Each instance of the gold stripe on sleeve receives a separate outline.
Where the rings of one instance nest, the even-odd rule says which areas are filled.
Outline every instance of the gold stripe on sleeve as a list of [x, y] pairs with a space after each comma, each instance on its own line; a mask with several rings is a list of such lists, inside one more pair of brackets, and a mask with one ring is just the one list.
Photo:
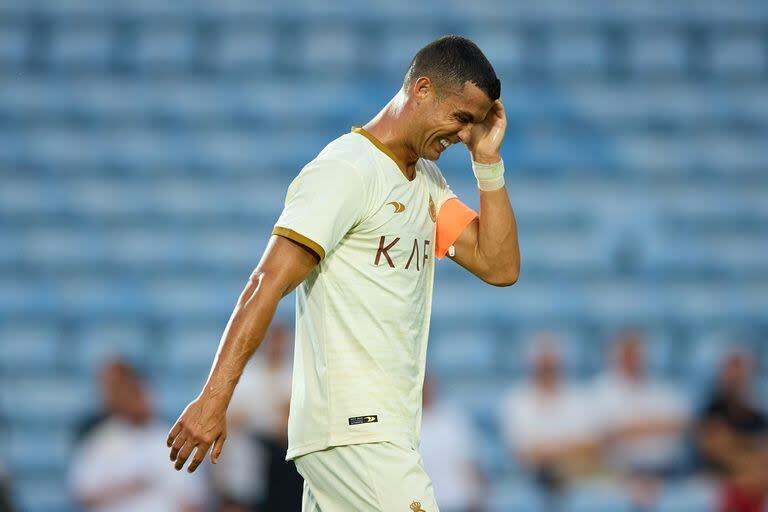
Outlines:
[[319, 244], [299, 233], [293, 230], [287, 228], [276, 226], [271, 233], [274, 235], [278, 235], [298, 243], [310, 249], [318, 256], [320, 260], [323, 260], [325, 256], [325, 251]]

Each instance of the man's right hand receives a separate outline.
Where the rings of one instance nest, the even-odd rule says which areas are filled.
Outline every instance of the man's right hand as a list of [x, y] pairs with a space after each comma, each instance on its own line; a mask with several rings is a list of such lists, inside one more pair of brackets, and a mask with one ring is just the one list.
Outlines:
[[203, 461], [207, 452], [213, 446], [211, 453], [211, 462], [215, 464], [220, 454], [227, 435], [226, 415], [227, 403], [217, 398], [211, 398], [201, 395], [187, 406], [169, 433], [167, 440], [167, 446], [171, 448], [170, 457], [171, 461], [175, 461], [175, 469], [180, 471], [196, 447], [195, 454], [188, 467], [188, 472], [192, 473]]

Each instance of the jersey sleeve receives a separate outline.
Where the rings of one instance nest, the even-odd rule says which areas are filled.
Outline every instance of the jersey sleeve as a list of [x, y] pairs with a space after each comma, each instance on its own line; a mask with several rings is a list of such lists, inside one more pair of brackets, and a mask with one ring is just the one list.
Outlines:
[[365, 209], [366, 193], [362, 177], [354, 166], [344, 161], [327, 159], [318, 159], [307, 164], [289, 186], [286, 195], [284, 208], [276, 223], [272, 233], [292, 240], [308, 248], [322, 260], [361, 219]]

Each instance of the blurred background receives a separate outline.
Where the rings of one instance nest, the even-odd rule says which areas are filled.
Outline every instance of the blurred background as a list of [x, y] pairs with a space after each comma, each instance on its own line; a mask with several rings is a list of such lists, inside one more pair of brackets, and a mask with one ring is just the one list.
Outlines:
[[[232, 406], [231, 435], [216, 471], [174, 474], [164, 443], [168, 426], [201, 388], [226, 320], [278, 217], [288, 183], [329, 141], [372, 118], [398, 89], [411, 56], [426, 43], [448, 32], [471, 37], [486, 54], [500, 77], [510, 127], [503, 146], [508, 189], [519, 223], [523, 273], [514, 288], [492, 289], [445, 259], [437, 268], [421, 450], [443, 511], [585, 511], [749, 512], [766, 510], [767, 475], [768, 333], [768, 6], [763, 0], [588, 0], [389, 2], [201, 0], [0, 0], [0, 512], [298, 510], [296, 471], [282, 461], [293, 336], [293, 296], [283, 301], [271, 333], [249, 367]], [[478, 195], [465, 148], [454, 147], [438, 163], [460, 199], [478, 209]]]

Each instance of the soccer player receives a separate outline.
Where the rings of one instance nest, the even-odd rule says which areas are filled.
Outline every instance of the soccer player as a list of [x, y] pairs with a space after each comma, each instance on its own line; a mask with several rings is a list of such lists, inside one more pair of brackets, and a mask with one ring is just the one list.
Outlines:
[[[496, 72], [478, 47], [466, 38], [446, 35], [422, 48], [412, 60], [399, 92], [372, 120], [331, 142], [303, 169], [288, 187], [284, 208], [261, 259], [243, 291], [222, 336], [208, 380], [198, 397], [187, 406], [166, 439], [177, 471], [192, 457], [187, 471], [194, 472], [211, 448], [211, 461], [215, 464], [226, 438], [226, 410], [243, 368], [261, 341], [282, 297], [296, 289], [296, 335], [287, 460], [293, 460], [304, 480], [303, 511], [438, 511], [433, 490], [418, 451], [422, 396], [435, 260], [447, 256], [486, 282], [496, 286], [511, 286], [518, 278], [520, 260], [515, 219], [504, 184], [503, 165], [499, 152], [507, 124]], [[479, 189], [480, 215], [467, 207], [454, 195], [434, 162], [447, 147], [460, 141], [468, 148]]]

